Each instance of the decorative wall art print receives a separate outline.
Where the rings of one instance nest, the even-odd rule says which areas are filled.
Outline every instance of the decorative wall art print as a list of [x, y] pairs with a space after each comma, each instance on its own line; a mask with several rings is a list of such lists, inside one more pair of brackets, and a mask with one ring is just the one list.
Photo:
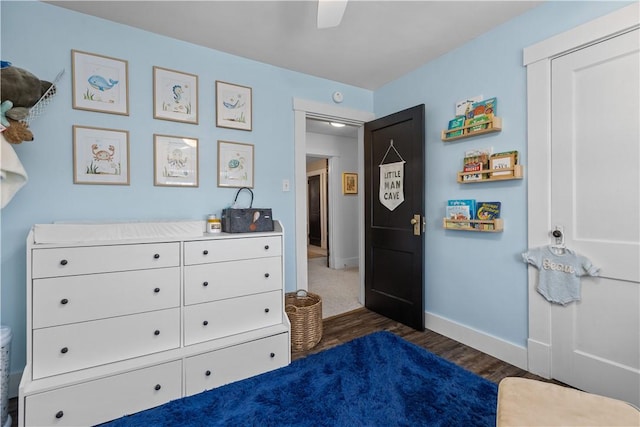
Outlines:
[[346, 172], [342, 174], [342, 190], [343, 194], [358, 194], [358, 177], [357, 173]]
[[222, 141], [218, 141], [218, 187], [246, 187], [253, 188], [254, 184], [254, 146], [250, 144]]
[[154, 66], [153, 68], [154, 106], [154, 118], [196, 124], [198, 124], [198, 76], [195, 75]]
[[154, 134], [154, 185], [161, 186], [198, 187], [199, 179], [198, 139]]
[[124, 130], [108, 129], [73, 125], [73, 148], [74, 184], [96, 184], [129, 185], [129, 132]]
[[219, 127], [243, 130], [252, 131], [252, 88], [228, 83], [220, 81], [216, 81], [216, 126]]
[[95, 54], [72, 50], [72, 78], [73, 108], [77, 109], [124, 115], [129, 115], [128, 94], [128, 65], [127, 61]]

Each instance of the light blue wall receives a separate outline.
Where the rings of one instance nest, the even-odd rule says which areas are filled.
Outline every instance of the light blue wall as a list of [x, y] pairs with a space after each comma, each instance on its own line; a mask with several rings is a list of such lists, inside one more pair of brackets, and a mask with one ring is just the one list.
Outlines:
[[[285, 249], [286, 253], [285, 279], [287, 290], [295, 290], [294, 197], [294, 116], [291, 103], [294, 97], [332, 104], [331, 95], [337, 89], [345, 94], [343, 107], [372, 112], [373, 92], [263, 64], [91, 17], [39, 2], [1, 2], [1, 58], [30, 71], [42, 79], [53, 79], [62, 68], [67, 70], [58, 87], [58, 93], [44, 115], [32, 123], [35, 142], [18, 144], [15, 149], [29, 176], [29, 182], [2, 211], [1, 322], [13, 329], [11, 371], [21, 371], [25, 363], [25, 305], [26, 236], [32, 224], [65, 220], [148, 219], [204, 219], [207, 213], [218, 212], [233, 200], [236, 190], [217, 188], [217, 139], [255, 144], [255, 207], [273, 207], [274, 217], [282, 221], [286, 231]], [[71, 48], [128, 60], [130, 111], [129, 117], [71, 109]], [[73, 124], [130, 130], [131, 186], [74, 185], [72, 171], [72, 128]], [[153, 119], [152, 66], [159, 66], [199, 75], [199, 126]], [[200, 188], [154, 187], [153, 182], [153, 133], [200, 138]], [[253, 132], [230, 130], [215, 127], [215, 80], [220, 80], [253, 87]], [[283, 179], [288, 179], [292, 185], [291, 192], [281, 192]]]
[[[527, 139], [526, 104], [526, 70], [522, 63], [523, 48], [624, 6], [629, 2], [548, 2], [498, 27], [455, 50], [448, 53], [376, 91], [374, 98], [376, 118], [422, 103], [426, 105], [426, 215], [428, 223], [426, 234], [426, 311], [524, 347], [528, 336], [527, 313], [527, 270], [519, 255], [527, 248], [527, 202], [526, 155]], [[494, 152], [518, 150], [525, 169], [525, 180], [462, 185], [456, 182], [456, 172], [461, 170], [465, 150], [493, 146]], [[441, 131], [454, 116], [456, 101], [477, 95], [498, 98], [498, 116], [503, 118], [503, 132], [447, 143], [441, 142]], [[503, 233], [479, 233], [443, 230], [442, 221], [447, 200], [468, 198], [485, 201], [501, 201], [505, 229]]]

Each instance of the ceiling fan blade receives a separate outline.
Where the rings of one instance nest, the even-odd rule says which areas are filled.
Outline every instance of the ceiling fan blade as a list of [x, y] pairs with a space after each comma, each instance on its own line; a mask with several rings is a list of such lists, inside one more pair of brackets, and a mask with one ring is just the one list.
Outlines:
[[318, 0], [317, 22], [317, 26], [319, 29], [335, 27], [339, 25], [341, 21], [346, 8], [347, 2], [349, 0]]

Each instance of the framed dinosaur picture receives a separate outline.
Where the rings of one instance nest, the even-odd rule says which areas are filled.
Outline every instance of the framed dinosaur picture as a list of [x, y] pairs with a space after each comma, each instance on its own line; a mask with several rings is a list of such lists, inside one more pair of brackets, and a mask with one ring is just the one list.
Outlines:
[[194, 124], [198, 124], [198, 76], [191, 74], [154, 66], [153, 69], [153, 76], [154, 118], [158, 119], [176, 121]]
[[236, 129], [250, 131], [252, 130], [252, 89], [249, 87], [237, 85], [220, 81], [216, 81], [216, 126], [219, 127]]
[[73, 108], [77, 109], [123, 115], [129, 115], [128, 88], [128, 61], [95, 54], [72, 50], [72, 78]]

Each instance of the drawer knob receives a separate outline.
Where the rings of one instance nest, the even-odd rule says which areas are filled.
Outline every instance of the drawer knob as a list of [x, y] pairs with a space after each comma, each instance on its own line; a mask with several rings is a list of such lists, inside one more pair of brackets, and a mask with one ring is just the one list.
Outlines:
[[271, 352], [270, 355], [271, 358], [274, 358], [275, 357], [275, 353]]
[[269, 273], [265, 273], [264, 276], [265, 278], [269, 278], [270, 276], [270, 274]]
[[208, 255], [209, 251], [208, 253], [208, 250], [204, 250], [203, 253], [203, 255]]
[[68, 262], [66, 259], [62, 259], [60, 262], [60, 265], [65, 266], [69, 263]]
[[160, 336], [160, 331], [159, 330], [155, 330], [154, 333], [154, 335], [158, 336], [159, 334]]
[[59, 419], [63, 417], [64, 415], [63, 411], [58, 411], [55, 415], [56, 418]]
[[209, 370], [208, 369], [205, 373], [206, 376], [210, 376], [211, 375], [211, 371]]
[[159, 259], [160, 258], [160, 254], [156, 254], [158, 253], [154, 254], [154, 259]]
[[265, 250], [269, 250], [269, 245], [265, 245], [264, 248]]
[[159, 384], [155, 384], [157, 385], [153, 388], [157, 391], [159, 391], [161, 389], [161, 385]]
[[61, 350], [62, 355], [63, 354], [66, 354], [68, 352], [68, 348], [67, 347], [63, 347]]
[[203, 325], [206, 326], [207, 326], [209, 322], [206, 320], [204, 322], [203, 320]]
[[209, 282], [208, 284], [208, 281], [204, 281], [206, 282], [203, 282], [203, 286], [206, 286], [204, 287], [208, 286]]
[[63, 305], [65, 305], [69, 302], [68, 299], [64, 298], [59, 302]]
[[160, 288], [158, 287], [157, 286], [154, 290], [154, 293], [158, 293], [160, 292]]
[[269, 313], [270, 309], [269, 308], [265, 308], [264, 311], [265, 313]]

